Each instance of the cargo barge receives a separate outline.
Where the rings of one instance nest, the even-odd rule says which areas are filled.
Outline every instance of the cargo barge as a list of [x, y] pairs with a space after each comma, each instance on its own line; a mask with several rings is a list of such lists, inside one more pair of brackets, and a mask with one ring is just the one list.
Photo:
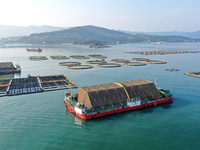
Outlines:
[[21, 73], [21, 68], [19, 64], [17, 65], [13, 65], [13, 63], [11, 62], [0, 62], [0, 75], [3, 74], [10, 74], [17, 73]]
[[86, 120], [100, 117], [118, 113], [147, 107], [151, 106], [155, 106], [160, 104], [169, 103], [173, 101], [172, 95], [168, 90], [164, 90], [156, 87], [154, 83], [146, 80], [134, 80], [136, 81], [131, 81], [116, 83], [84, 87], [81, 87], [76, 95], [72, 96], [72, 91], [68, 90], [65, 94], [64, 102], [68, 110], [72, 113], [81, 118]]

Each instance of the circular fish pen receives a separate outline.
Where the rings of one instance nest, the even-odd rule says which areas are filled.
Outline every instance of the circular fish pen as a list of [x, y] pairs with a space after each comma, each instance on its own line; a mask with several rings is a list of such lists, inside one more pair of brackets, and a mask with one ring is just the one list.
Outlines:
[[51, 59], [58, 60], [63, 60], [68, 59], [70, 58], [66, 56], [56, 55], [54, 56], [50, 56]]
[[88, 55], [88, 57], [94, 58], [98, 57], [102, 57], [103, 56], [98, 54], [94, 54], [92, 55]]
[[142, 66], [146, 65], [146, 63], [140, 62], [134, 61], [136, 62], [128, 62], [124, 63], [124, 65], [131, 66]]
[[30, 56], [29, 59], [30, 60], [36, 61], [41, 60], [47, 60], [49, 59], [45, 56]]
[[145, 62], [148, 64], [166, 64], [167, 62], [166, 61], [158, 60], [149, 60]]
[[107, 63], [107, 61], [101, 60], [91, 60], [93, 61], [88, 61], [85, 63], [90, 64], [98, 64]]
[[77, 66], [82, 64], [79, 62], [61, 62], [57, 65], [64, 66]]
[[149, 61], [151, 59], [145, 58], [132, 58], [133, 61]]
[[115, 63], [101, 63], [103, 64], [99, 64], [96, 66], [106, 68], [119, 67], [121, 66], [121, 64]]
[[111, 62], [118, 63], [125, 63], [130, 61], [127, 59], [112, 59]]
[[88, 56], [80, 55], [74, 55], [70, 56], [70, 58], [77, 59], [89, 59], [89, 57]]
[[99, 59], [104, 59], [108, 57], [106, 56], [97, 56], [94, 58]]
[[80, 69], [90, 69], [94, 67], [91, 65], [78, 65], [76, 66], [69, 66], [66, 68], [71, 69], [77, 70]]

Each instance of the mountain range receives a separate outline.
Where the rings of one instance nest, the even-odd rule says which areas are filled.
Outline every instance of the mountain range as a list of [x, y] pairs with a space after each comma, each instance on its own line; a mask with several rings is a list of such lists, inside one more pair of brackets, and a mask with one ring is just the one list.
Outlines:
[[[40, 34], [38, 30], [37, 32], [27, 36], [23, 36], [7, 38], [2, 38], [0, 42], [2, 43], [23, 44], [76, 44], [90, 44], [103, 43], [107, 44], [116, 43], [128, 43], [149, 42], [193, 42], [194, 40], [194, 39], [188, 37], [176, 35], [169, 35], [165, 36], [157, 35], [150, 35], [140, 34], [126, 33], [122, 31], [110, 30], [105, 28], [90, 25], [86, 26], [82, 26], [65, 29], [61, 28], [52, 28], [51, 26], [50, 30], [47, 26], [43, 26], [43, 29], [47, 30], [48, 29], [51, 31], [41, 32]], [[198, 41], [199, 41], [199, 39], [195, 40]]]
[[188, 37], [194, 39], [200, 39], [200, 31], [192, 32], [180, 32], [176, 31], [170, 32], [134, 32], [128, 31], [118, 30], [125, 33], [136, 35], [138, 34], [151, 35], [166, 36], [183, 36]]
[[4, 25], [0, 25], [0, 39], [3, 38], [18, 36], [27, 36], [34, 33], [39, 33], [46, 32], [57, 31], [65, 29], [69, 29], [70, 28], [62, 27], [57, 27], [44, 25], [42, 26], [32, 26], [34, 25], [25, 27], [19, 26]]

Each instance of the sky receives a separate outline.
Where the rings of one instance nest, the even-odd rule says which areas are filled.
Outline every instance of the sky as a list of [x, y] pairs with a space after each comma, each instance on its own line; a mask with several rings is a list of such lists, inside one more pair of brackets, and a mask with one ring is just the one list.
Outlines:
[[200, 0], [0, 0], [0, 25], [5, 25], [28, 26], [33, 25], [37, 26], [46, 25], [62, 27], [73, 27], [78, 26], [91, 25], [117, 30], [149, 32], [177, 31], [192, 32], [200, 30]]

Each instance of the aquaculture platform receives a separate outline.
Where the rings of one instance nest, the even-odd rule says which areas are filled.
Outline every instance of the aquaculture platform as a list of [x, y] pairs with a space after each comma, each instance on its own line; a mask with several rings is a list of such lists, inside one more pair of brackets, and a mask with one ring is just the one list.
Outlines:
[[185, 73], [185, 75], [187, 75], [195, 77], [200, 78], [200, 72], [188, 72], [190, 73]]
[[0, 79], [0, 96], [8, 96], [24, 94], [36, 93], [40, 92], [51, 91], [55, 90], [66, 89], [70, 88], [70, 82], [72, 86], [72, 88], [77, 88], [76, 84], [73, 83], [67, 76], [63, 75], [50, 75], [48, 76], [30, 76], [26, 78], [19, 78], [9, 79], [11, 78], [4, 79]]
[[162, 51], [137, 51], [127, 52], [125, 53], [130, 53], [144, 55], [157, 55], [172, 54], [176, 54], [191, 53], [200, 53], [200, 51], [190, 51], [176, 50], [166, 50]]

